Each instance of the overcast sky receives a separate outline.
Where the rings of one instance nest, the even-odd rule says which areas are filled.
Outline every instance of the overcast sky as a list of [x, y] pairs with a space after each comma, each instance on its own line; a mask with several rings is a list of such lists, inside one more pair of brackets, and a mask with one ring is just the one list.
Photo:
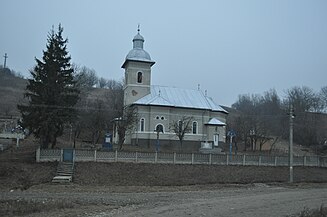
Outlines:
[[127, 53], [132, 49], [132, 40], [137, 32], [137, 25], [141, 24], [141, 34], [145, 39], [144, 48], [156, 63], [152, 68], [152, 84], [196, 89], [198, 84], [220, 105], [230, 105], [236, 101], [239, 94], [260, 94], [274, 87], [282, 97], [284, 91], [294, 86], [308, 86], [319, 92], [321, 87], [327, 85], [327, 0], [227, 0], [223, 1], [213, 0], [167, 0], [163, 1], [131, 0], [114, 1], [108, 0], [57, 0], [53, 1], [37, 0], [2, 0], [0, 18], [1, 29], [0, 40], [1, 65], [3, 65], [3, 54], [8, 52], [7, 66], [21, 73], [25, 76], [29, 76], [29, 71], [35, 64], [34, 57], [42, 58], [42, 52], [45, 48], [47, 35], [54, 24], [56, 28], [60, 22], [64, 28], [64, 36], [69, 39], [68, 49], [74, 63], [94, 69], [99, 77], [120, 80], [124, 74], [121, 66]]

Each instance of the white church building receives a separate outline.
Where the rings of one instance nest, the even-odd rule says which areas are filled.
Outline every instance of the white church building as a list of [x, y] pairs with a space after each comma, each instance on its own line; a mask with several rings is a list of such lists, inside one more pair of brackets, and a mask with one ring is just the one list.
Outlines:
[[134, 130], [127, 132], [125, 142], [127, 144], [137, 145], [150, 148], [151, 150], [155, 148], [158, 141], [157, 132], [159, 130], [163, 132], [159, 134], [160, 149], [170, 151], [179, 150], [180, 147], [178, 138], [171, 128], [172, 123], [180, 120], [184, 117], [190, 117], [192, 121], [190, 131], [187, 132], [183, 140], [183, 151], [198, 151], [203, 146], [218, 147], [219, 143], [224, 143], [226, 138], [226, 117], [228, 113], [222, 107], [217, 104], [205, 93], [198, 89], [187, 89], [165, 86], [151, 85], [151, 67], [156, 63], [151, 58], [148, 52], [143, 49], [144, 39], [140, 34], [140, 29], [133, 39], [133, 49], [129, 51], [122, 66], [125, 71], [124, 98], [124, 106], [135, 106], [138, 114], [138, 121], [135, 125]]

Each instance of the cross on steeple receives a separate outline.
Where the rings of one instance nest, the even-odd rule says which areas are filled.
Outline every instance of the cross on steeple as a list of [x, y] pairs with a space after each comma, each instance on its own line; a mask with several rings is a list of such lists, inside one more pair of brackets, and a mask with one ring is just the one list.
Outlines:
[[6, 61], [8, 57], [7, 53], [5, 53], [4, 57], [3, 55], [4, 59], [4, 68], [6, 68]]
[[138, 29], [137, 30], [139, 34], [140, 31], [140, 24], [138, 24]]

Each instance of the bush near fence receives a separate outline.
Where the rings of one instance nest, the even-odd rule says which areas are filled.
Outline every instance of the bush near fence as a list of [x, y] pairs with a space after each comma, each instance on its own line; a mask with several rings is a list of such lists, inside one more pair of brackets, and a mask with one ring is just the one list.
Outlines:
[[[288, 156], [246, 155], [211, 154], [202, 154], [168, 153], [156, 152], [152, 153], [134, 152], [104, 151], [98, 150], [74, 149], [74, 162], [84, 162], [88, 161], [101, 162], [119, 162], [152, 163], [189, 164], [210, 164], [221, 165], [266, 166], [288, 166], [289, 164]], [[317, 156], [293, 156], [293, 166], [308, 166], [327, 167], [327, 157]], [[38, 149], [36, 153], [36, 162], [63, 161], [63, 149]]]

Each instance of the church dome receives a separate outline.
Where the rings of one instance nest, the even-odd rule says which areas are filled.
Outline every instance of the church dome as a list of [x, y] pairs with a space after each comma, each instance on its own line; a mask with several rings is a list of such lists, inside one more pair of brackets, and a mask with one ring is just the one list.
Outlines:
[[134, 60], [147, 61], [151, 61], [151, 56], [150, 58], [149, 52], [148, 54], [145, 50], [141, 49], [133, 48], [135, 49], [133, 49], [127, 54], [126, 59], [127, 60]]
[[126, 59], [127, 60], [136, 60], [147, 61], [151, 61], [151, 57], [150, 57], [149, 53], [146, 52], [143, 48], [144, 41], [145, 41], [143, 37], [140, 33], [140, 29], [138, 29], [138, 33], [134, 36], [133, 41], [133, 49], [127, 54]]
[[132, 41], [133, 41], [133, 48], [134, 49], [130, 50], [125, 59], [125, 61], [122, 67], [124, 68], [126, 63], [129, 61], [138, 61], [147, 62], [151, 63], [152, 66], [155, 62], [151, 60], [151, 58], [148, 52], [146, 52], [143, 48], [144, 41], [145, 41], [143, 37], [140, 33], [140, 29], [138, 29], [138, 32], [134, 37]]

